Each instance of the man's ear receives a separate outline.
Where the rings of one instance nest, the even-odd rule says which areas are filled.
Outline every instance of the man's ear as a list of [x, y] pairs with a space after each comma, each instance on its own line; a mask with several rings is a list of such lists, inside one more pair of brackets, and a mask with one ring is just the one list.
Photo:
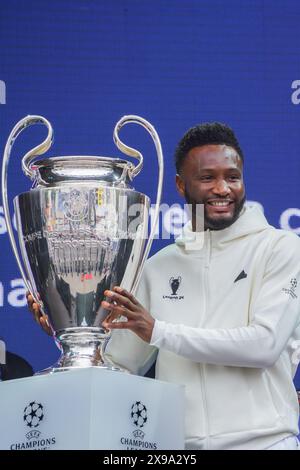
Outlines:
[[185, 197], [185, 184], [183, 178], [178, 174], [176, 174], [176, 184], [177, 190], [182, 197]]

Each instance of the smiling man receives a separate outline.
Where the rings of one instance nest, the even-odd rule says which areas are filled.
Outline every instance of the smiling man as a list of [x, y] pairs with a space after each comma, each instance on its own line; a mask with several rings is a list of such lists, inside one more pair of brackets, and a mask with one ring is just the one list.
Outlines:
[[[179, 143], [175, 156], [177, 173], [176, 182], [178, 191], [192, 206], [192, 220], [185, 228], [182, 236], [147, 261], [136, 297], [119, 287], [105, 293], [107, 297], [101, 305], [109, 311], [103, 326], [114, 331], [106, 353], [117, 363], [135, 373], [144, 374], [156, 358], [156, 378], [185, 385], [186, 411], [185, 429], [186, 447], [190, 449], [298, 449], [298, 402], [293, 380], [299, 354], [294, 349], [299, 343], [300, 299], [300, 242], [297, 236], [270, 226], [261, 211], [257, 207], [245, 208], [245, 191], [243, 179], [243, 153], [232, 130], [221, 123], [208, 123], [191, 128]], [[191, 247], [197, 239], [197, 207], [200, 203], [204, 206], [203, 245]], [[125, 317], [124, 321], [114, 322], [119, 315]], [[42, 323], [35, 305], [35, 317]]]
[[[108, 328], [128, 331], [115, 331], [108, 349], [113, 359], [135, 372], [145, 372], [157, 350], [156, 378], [184, 384], [186, 388], [186, 448], [211, 449], [238, 449], [297, 448], [298, 418], [298, 402], [292, 379], [297, 366], [291, 345], [299, 335], [299, 297], [300, 241], [294, 234], [275, 229], [269, 225], [259, 208], [244, 208], [245, 192], [243, 177], [243, 153], [232, 130], [221, 123], [208, 123], [190, 129], [179, 143], [175, 156], [177, 173], [176, 184], [179, 192], [193, 208], [192, 224], [187, 226], [183, 236], [148, 260], [136, 298], [119, 287], [106, 292], [108, 301], [102, 303], [110, 312], [104, 324]], [[204, 246], [198, 250], [190, 250], [190, 243], [197, 227], [197, 204], [204, 204]], [[181, 279], [177, 286], [177, 296], [172, 293], [169, 279]], [[113, 322], [120, 313], [127, 318], [127, 322]]]

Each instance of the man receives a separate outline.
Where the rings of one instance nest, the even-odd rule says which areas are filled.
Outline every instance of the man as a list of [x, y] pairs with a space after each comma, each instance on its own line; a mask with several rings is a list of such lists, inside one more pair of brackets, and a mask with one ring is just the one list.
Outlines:
[[[300, 241], [296, 235], [272, 228], [258, 208], [244, 208], [245, 192], [243, 180], [243, 153], [232, 130], [219, 122], [195, 126], [186, 133], [176, 149], [177, 190], [193, 207], [191, 223], [185, 228], [183, 236], [148, 260], [136, 297], [119, 287], [106, 291], [107, 299], [101, 303], [110, 312], [103, 324], [106, 328], [114, 330], [107, 352], [114, 361], [136, 373], [145, 373], [157, 354], [156, 378], [185, 385], [186, 397], [186, 447], [190, 449], [293, 449], [298, 447], [298, 404], [293, 379], [297, 363], [297, 354], [293, 347], [299, 335], [299, 299]], [[197, 205], [204, 204], [204, 221], [203, 244], [198, 244]], [[125, 321], [113, 321], [120, 315], [125, 316]], [[33, 309], [39, 321], [39, 313], [36, 304]]]

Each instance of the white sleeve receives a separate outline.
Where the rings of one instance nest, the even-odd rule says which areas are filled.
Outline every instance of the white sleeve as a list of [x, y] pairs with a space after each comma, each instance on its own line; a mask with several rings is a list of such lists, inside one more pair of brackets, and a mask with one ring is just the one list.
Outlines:
[[299, 285], [300, 281], [300, 239], [289, 233], [277, 242], [267, 266], [260, 292], [254, 306], [254, 316], [249, 326], [226, 329], [203, 329], [168, 323], [156, 320], [150, 344], [175, 353], [196, 362], [228, 366], [266, 368], [271, 366], [276, 362], [296, 327], [299, 323], [300, 305]]

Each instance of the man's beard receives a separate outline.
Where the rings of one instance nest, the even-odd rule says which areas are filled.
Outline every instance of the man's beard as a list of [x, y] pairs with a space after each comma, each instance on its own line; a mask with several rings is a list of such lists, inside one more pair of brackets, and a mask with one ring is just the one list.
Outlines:
[[[226, 218], [222, 219], [222, 218], [215, 219], [208, 216], [205, 202], [197, 202], [192, 198], [190, 196], [186, 190], [185, 192], [185, 197], [187, 204], [191, 205], [192, 211], [193, 230], [197, 230], [196, 227], [198, 227], [197, 220], [197, 214], [201, 213], [201, 211], [197, 211], [197, 205], [202, 204], [204, 205], [204, 229], [219, 230], [225, 229], [233, 224], [238, 218], [241, 212], [246, 200], [246, 195], [239, 201], [234, 202], [235, 206], [233, 214], [231, 218]], [[223, 198], [219, 198], [221, 202]]]

